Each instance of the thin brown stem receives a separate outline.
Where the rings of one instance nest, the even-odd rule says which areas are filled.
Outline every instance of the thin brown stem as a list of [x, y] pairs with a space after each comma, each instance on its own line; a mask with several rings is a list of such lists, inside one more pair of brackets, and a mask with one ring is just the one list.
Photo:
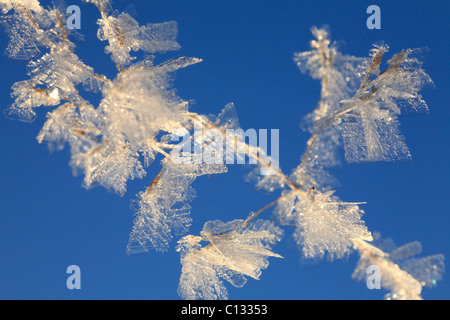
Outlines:
[[162, 174], [163, 170], [162, 169], [159, 173], [154, 179], [149, 186], [146, 191], [146, 193], [150, 193], [155, 185], [158, 183]]
[[247, 227], [248, 224], [256, 218], [262, 213], [268, 209], [272, 207], [278, 203], [284, 197], [279, 197], [279, 198], [265, 206], [256, 212], [254, 213], [244, 222], [242, 226], [243, 228]]
[[[246, 145], [245, 151], [247, 156], [256, 160], [258, 164], [259, 164], [263, 167], [269, 167], [270, 163], [260, 155], [262, 150], [258, 147], [251, 147], [248, 143], [240, 141]], [[215, 129], [220, 131], [224, 137], [231, 133], [226, 132], [223, 128], [217, 127], [206, 118], [199, 115], [195, 113], [188, 113], [187, 117], [192, 120], [201, 122], [205, 126], [210, 129]], [[279, 169], [274, 173], [277, 175], [293, 190], [298, 190], [299, 188], [288, 176], [283, 173], [281, 169]], [[234, 135], [233, 137], [235, 140], [236, 138]]]

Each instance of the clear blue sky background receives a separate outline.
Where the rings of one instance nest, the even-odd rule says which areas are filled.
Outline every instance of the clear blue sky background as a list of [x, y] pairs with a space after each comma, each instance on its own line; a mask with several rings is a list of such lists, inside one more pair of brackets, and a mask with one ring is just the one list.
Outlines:
[[[422, 92], [431, 109], [431, 115], [409, 116], [401, 119], [401, 128], [413, 155], [413, 162], [345, 165], [335, 173], [341, 183], [337, 195], [343, 200], [353, 202], [366, 201], [364, 218], [370, 230], [380, 232], [400, 245], [415, 240], [422, 242], [425, 256], [441, 252], [449, 258], [449, 105], [449, 2], [433, 0], [384, 1], [218, 0], [133, 0], [140, 24], [173, 20], [178, 22], [181, 51], [157, 58], [162, 59], [178, 55], [200, 57], [205, 62], [177, 72], [175, 86], [183, 99], [195, 101], [191, 110], [202, 114], [218, 113], [226, 103], [235, 102], [243, 128], [280, 129], [281, 168], [287, 173], [298, 164], [308, 136], [299, 129], [299, 120], [316, 106], [320, 92], [319, 83], [298, 71], [292, 60], [293, 53], [309, 49], [311, 26], [329, 24], [333, 39], [341, 41], [343, 52], [365, 57], [373, 43], [382, 40], [391, 46], [391, 54], [406, 48], [426, 47], [430, 49], [424, 67], [434, 80], [436, 88]], [[180, 299], [176, 293], [181, 266], [173, 245], [169, 253], [126, 256], [125, 250], [133, 219], [129, 201], [152, 180], [158, 169], [151, 168], [146, 179], [129, 183], [127, 195], [122, 198], [98, 188], [87, 191], [81, 187], [81, 177], [72, 177], [67, 150], [50, 155], [45, 145], [39, 145], [35, 138], [45, 120], [44, 112], [40, 112], [38, 120], [32, 125], [0, 118], [0, 299]], [[286, 258], [273, 260], [258, 282], [251, 279], [243, 289], [228, 287], [231, 299], [382, 299], [384, 291], [369, 291], [364, 284], [350, 279], [358, 257], [353, 255], [347, 261], [321, 262], [307, 266], [300, 263], [300, 255], [288, 229], [283, 242], [274, 249]], [[241, 218], [271, 202], [279, 196], [260, 193], [243, 180], [249, 169], [231, 166], [229, 174], [200, 178], [193, 184], [199, 196], [193, 202], [191, 234], [198, 234], [206, 221], [218, 219], [225, 221]], [[94, 7], [73, 0], [67, 3], [80, 5], [82, 10], [82, 31], [86, 41], [78, 43], [77, 54], [98, 72], [112, 77], [114, 67], [108, 56], [103, 54], [104, 43], [97, 40], [95, 22], [99, 15]], [[2, 109], [10, 104], [10, 87], [14, 82], [26, 79], [26, 64], [21, 61], [12, 61], [3, 56], [0, 60], [0, 102]], [[80, 265], [82, 273], [82, 290], [69, 291], [66, 287], [66, 267], [73, 264]], [[366, 29], [366, 8], [372, 4], [380, 5], [382, 12], [382, 30]], [[423, 291], [425, 299], [446, 299], [450, 297], [450, 283], [447, 275], [437, 288]], [[115, 0], [114, 8], [124, 10], [130, 2]], [[5, 51], [7, 40], [5, 34], [0, 33], [0, 50]]]

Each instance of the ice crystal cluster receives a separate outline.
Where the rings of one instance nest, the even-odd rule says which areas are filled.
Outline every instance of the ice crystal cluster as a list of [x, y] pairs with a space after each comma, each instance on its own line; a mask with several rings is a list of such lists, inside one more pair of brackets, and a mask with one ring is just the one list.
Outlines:
[[287, 192], [279, 201], [276, 210], [276, 214], [278, 219], [282, 224], [295, 226], [295, 238], [302, 250], [304, 258], [314, 258], [323, 257], [327, 252], [330, 259], [346, 257], [351, 246], [350, 239], [371, 239], [371, 235], [361, 219], [364, 212], [359, 208], [358, 204], [346, 203], [335, 197], [332, 191], [324, 193], [316, 192], [308, 194], [300, 192]]
[[[367, 59], [342, 54], [330, 39], [327, 28], [312, 28], [314, 38], [309, 51], [296, 54], [294, 60], [300, 69], [321, 82], [321, 97], [317, 108], [303, 119], [303, 126], [311, 135], [299, 164], [289, 175], [284, 174], [261, 149], [230, 133], [228, 129], [241, 129], [233, 103], [228, 104], [217, 117], [200, 115], [189, 110], [189, 103], [178, 96], [172, 86], [172, 72], [202, 62], [199, 58], [179, 57], [155, 65], [155, 55], [181, 49], [177, 41], [177, 24], [173, 21], [141, 26], [130, 14], [113, 10], [108, 0], [85, 0], [96, 6], [99, 12], [97, 35], [118, 71], [113, 80], [97, 73], [75, 54], [74, 33], [66, 27], [66, 8], [55, 6], [44, 9], [37, 0], [0, 0], [1, 23], [11, 39], [5, 50], [9, 58], [27, 60], [28, 79], [12, 84], [12, 104], [5, 109], [8, 117], [30, 122], [36, 118], [40, 107], [51, 107], [46, 114], [47, 119], [37, 137], [38, 143], [45, 143], [53, 150], [70, 149], [70, 164], [75, 174], [83, 174], [83, 187], [90, 188], [99, 185], [122, 196], [126, 193], [128, 180], [145, 178], [149, 166], [158, 159], [160, 171], [132, 203], [135, 215], [127, 249], [128, 254], [169, 250], [174, 237], [182, 237], [176, 247], [181, 256], [182, 270], [178, 292], [183, 299], [224, 299], [228, 297], [224, 281], [241, 288], [249, 278], [260, 279], [262, 270], [268, 267], [269, 259], [282, 257], [271, 250], [281, 239], [284, 227], [292, 231], [304, 259], [340, 259], [357, 252], [361, 256], [353, 278], [364, 279], [368, 266], [379, 265], [383, 285], [389, 292], [387, 299], [421, 299], [422, 286], [432, 287], [442, 278], [444, 259], [441, 254], [425, 258], [412, 258], [422, 250], [417, 242], [398, 248], [369, 231], [363, 220], [362, 202], [345, 202], [336, 195], [337, 182], [328, 169], [340, 165], [339, 155], [343, 148], [347, 162], [365, 162], [407, 160], [412, 157], [400, 131], [399, 116], [411, 112], [426, 112], [428, 108], [419, 91], [432, 81], [422, 68], [420, 50], [408, 49], [392, 55], [384, 68], [382, 64], [389, 49], [385, 44], [375, 45]], [[281, 193], [277, 200], [254, 212], [245, 220], [236, 219], [229, 222], [207, 221], [199, 236], [187, 235], [192, 222], [191, 203], [196, 194], [191, 184], [199, 177], [228, 172], [224, 160], [231, 156], [228, 150], [237, 151], [238, 162], [248, 158], [255, 168], [248, 176], [258, 190]], [[100, 101], [96, 106], [85, 98], [84, 90], [98, 93]], [[270, 208], [274, 209], [273, 221], [255, 219]], [[218, 147], [231, 144], [226, 153], [217, 153]]]
[[422, 287], [426, 287], [431, 288], [436, 286], [437, 281], [442, 280], [442, 275], [445, 269], [444, 260], [444, 256], [440, 254], [422, 258], [415, 258], [415, 256], [421, 254], [422, 250], [422, 245], [418, 242], [413, 242], [397, 248], [392, 239], [382, 239], [379, 234], [375, 234], [375, 240], [371, 246], [363, 242], [357, 243], [360, 254], [360, 259], [353, 275], [354, 278], [361, 280], [367, 277], [367, 268], [374, 265], [379, 267], [381, 271], [381, 284], [385, 289], [391, 292], [384, 297], [388, 300], [421, 300]]
[[[268, 267], [268, 257], [282, 257], [271, 251], [271, 246], [280, 240], [283, 231], [272, 222], [265, 220], [257, 220], [246, 226], [244, 220], [236, 220], [226, 223], [219, 221], [211, 221], [205, 224], [200, 236], [187, 236], [179, 240], [177, 250], [181, 252], [183, 268], [178, 291], [182, 298], [191, 300], [198, 299], [213, 300], [227, 298], [227, 291], [222, 279], [226, 280], [236, 287], [242, 287], [247, 281], [246, 276], [259, 280], [261, 270]], [[209, 244], [201, 246], [202, 241]]]
[[190, 217], [190, 207], [189, 203], [195, 195], [194, 189], [190, 186], [197, 177], [208, 174], [216, 174], [223, 173], [227, 170], [225, 166], [204, 164], [200, 165], [177, 165], [168, 160], [164, 162], [163, 169], [157, 183], [146, 191], [142, 192], [138, 195], [135, 223], [130, 238], [130, 242], [127, 250], [130, 253], [152, 249], [159, 251], [167, 251], [169, 248], [169, 242], [172, 238], [173, 231], [179, 234], [183, 234], [187, 232], [192, 221]]

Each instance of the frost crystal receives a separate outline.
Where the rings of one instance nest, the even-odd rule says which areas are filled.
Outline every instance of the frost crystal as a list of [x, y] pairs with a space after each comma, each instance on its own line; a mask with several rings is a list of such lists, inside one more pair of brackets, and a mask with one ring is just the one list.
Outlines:
[[180, 127], [187, 110], [187, 103], [179, 99], [169, 88], [167, 72], [173, 71], [180, 67], [184, 67], [199, 61], [198, 59], [183, 58], [184, 63], [180, 64], [178, 60], [171, 63], [166, 63], [162, 66], [149, 66], [148, 62], [140, 63], [131, 67], [124, 72], [113, 82], [103, 88], [103, 99], [98, 109], [101, 129], [108, 138], [117, 137], [126, 140], [131, 146], [136, 151], [143, 147], [149, 140], [154, 138], [161, 130], [169, 132]]
[[57, 89], [50, 91], [44, 88], [38, 87], [39, 81], [30, 80], [26, 80], [15, 83], [12, 87], [12, 91], [11, 95], [15, 100], [14, 104], [5, 111], [8, 118], [16, 119], [27, 122], [32, 122], [35, 120], [36, 116], [35, 108], [43, 105], [48, 106], [54, 106], [60, 103], [59, 95]]
[[293, 181], [306, 190], [312, 187], [324, 191], [337, 185], [336, 180], [325, 169], [340, 165], [339, 154], [341, 143], [342, 127], [338, 124], [332, 124], [317, 130], [316, 125], [317, 121], [333, 113], [340, 108], [341, 100], [350, 98], [357, 89], [360, 81], [358, 66], [366, 61], [364, 59], [341, 54], [335, 44], [330, 42], [328, 29], [324, 28], [313, 28], [312, 32], [316, 39], [311, 42], [311, 51], [295, 54], [294, 60], [302, 72], [307, 72], [315, 79], [321, 80], [322, 87], [320, 103], [315, 110], [304, 119], [302, 124], [303, 128], [315, 134], [308, 143], [308, 149], [302, 160], [301, 164], [296, 168], [291, 177]]
[[[22, 5], [17, 5], [16, 2], [12, 6], [15, 8], [14, 13], [0, 18], [0, 22], [4, 27], [9, 36], [10, 40], [6, 52], [10, 58], [15, 59], [28, 60], [40, 53], [39, 47], [41, 43], [43, 32], [39, 27], [39, 24], [45, 22], [45, 11], [33, 11]], [[9, 11], [10, 7], [6, 6], [6, 10], [4, 7], [4, 12]]]
[[360, 64], [364, 63], [365, 59], [342, 54], [338, 50], [335, 44], [332, 44], [329, 38], [329, 31], [325, 28], [319, 28], [313, 27], [312, 32], [316, 39], [311, 42], [311, 51], [304, 52], [295, 54], [294, 59], [295, 62], [303, 73], [309, 73], [312, 78], [322, 80], [322, 100], [317, 109], [307, 117], [306, 122], [313, 122], [333, 112], [339, 108], [339, 104], [342, 99], [349, 98], [358, 87], [356, 86], [360, 83], [357, 70]]
[[[343, 141], [347, 162], [386, 161], [411, 158], [399, 128], [398, 115], [409, 112], [423, 112], [429, 110], [418, 91], [432, 81], [423, 70], [416, 50], [405, 50], [393, 56], [386, 70], [381, 72], [381, 60], [389, 48], [383, 44], [374, 47], [368, 60], [341, 54], [330, 40], [327, 29], [312, 28], [314, 39], [310, 51], [296, 54], [294, 59], [300, 69], [322, 82], [321, 99], [316, 109], [304, 119], [303, 128], [312, 134], [300, 164], [288, 178], [279, 168], [277, 157], [266, 155], [265, 146], [258, 146], [256, 131], [246, 133], [240, 128], [234, 104], [228, 104], [217, 117], [199, 115], [188, 111], [188, 103], [179, 98], [172, 87], [170, 74], [182, 68], [198, 63], [201, 59], [182, 57], [155, 65], [153, 54], [178, 50], [176, 21], [141, 26], [129, 14], [113, 11], [108, 0], [84, 0], [94, 4], [100, 11], [98, 39], [109, 42], [104, 51], [110, 54], [119, 71], [114, 80], [98, 75], [74, 54], [75, 44], [69, 39], [75, 34], [66, 27], [66, 9], [60, 6], [44, 9], [37, 0], [0, 0], [0, 8], [4, 15], [0, 19], [10, 38], [6, 51], [9, 58], [31, 60], [28, 64], [29, 80], [17, 82], [12, 87], [13, 104], [6, 109], [7, 116], [30, 122], [36, 118], [36, 108], [43, 106], [58, 106], [46, 114], [47, 120], [37, 136], [38, 143], [48, 143], [50, 150], [60, 150], [69, 145], [74, 174], [84, 173], [83, 186], [89, 188], [100, 185], [123, 197], [129, 180], [146, 176], [145, 170], [159, 155], [163, 156], [161, 171], [146, 190], [140, 193], [132, 204], [136, 215], [126, 251], [131, 254], [152, 250], [167, 251], [173, 236], [186, 234], [192, 222], [190, 202], [196, 196], [192, 184], [197, 177], [227, 172], [226, 163], [245, 164], [247, 160], [258, 167], [248, 176], [256, 182], [256, 188], [271, 192], [278, 188], [284, 190], [281, 197], [244, 220], [235, 220], [227, 223], [212, 221], [205, 224], [200, 236], [186, 236], [178, 242], [177, 250], [181, 253], [182, 270], [178, 292], [183, 299], [227, 299], [227, 291], [223, 279], [238, 287], [245, 285], [248, 277], [259, 279], [262, 270], [268, 268], [268, 257], [281, 257], [270, 250], [281, 239], [282, 230], [269, 221], [255, 220], [260, 213], [276, 205], [275, 214], [281, 224], [295, 227], [294, 237], [302, 248], [304, 258], [343, 258], [356, 248], [361, 257], [353, 277], [363, 279], [368, 266], [380, 266], [383, 286], [391, 292], [386, 299], [421, 299], [422, 286], [432, 287], [443, 277], [444, 257], [439, 255], [423, 258], [412, 258], [423, 250], [417, 241], [397, 249], [391, 240], [376, 239], [373, 245], [366, 242], [374, 240], [361, 218], [364, 213], [356, 203], [344, 203], [330, 190], [338, 183], [326, 170], [339, 164], [338, 151]], [[101, 94], [100, 105], [94, 107], [78, 92], [78, 87]], [[143, 51], [144, 60], [137, 62], [132, 52]], [[35, 59], [43, 47], [46, 53]], [[178, 144], [174, 143], [177, 137], [184, 139]]]
[[65, 144], [69, 143], [73, 154], [77, 154], [81, 152], [86, 152], [98, 146], [100, 139], [100, 132], [96, 127], [94, 123], [96, 114], [94, 108], [87, 104], [81, 104], [77, 106], [73, 104], [68, 103], [59, 107], [52, 112], [47, 114], [47, 120], [37, 137], [39, 143], [47, 142], [51, 150], [59, 150], [63, 149]]
[[[326, 30], [314, 28], [313, 33], [317, 39], [311, 42], [312, 51], [296, 54], [295, 60], [303, 72], [309, 72], [313, 78], [321, 79], [322, 83], [321, 102], [316, 110], [306, 118], [306, 125], [312, 132], [320, 133], [319, 141], [324, 136], [331, 137], [335, 144], [323, 144], [326, 148], [313, 155], [315, 160], [317, 156], [324, 155], [326, 163], [316, 159], [319, 176], [322, 170], [321, 166], [327, 166], [331, 163], [335, 163], [336, 148], [340, 142], [338, 138], [342, 134], [347, 162], [361, 162], [407, 160], [412, 158], [399, 129], [398, 116], [405, 112], [421, 112], [429, 110], [419, 93], [424, 85], [433, 83], [429, 77], [422, 68], [422, 62], [416, 57], [422, 50], [405, 50], [395, 55], [388, 62], [389, 67], [385, 71], [380, 73], [380, 66], [384, 54], [388, 51], [388, 47], [383, 44], [376, 46], [371, 52], [371, 59], [363, 59], [341, 55], [330, 41]], [[310, 175], [315, 175], [316, 171], [312, 170]]]
[[311, 153], [313, 154], [307, 155], [307, 160], [303, 161], [292, 173], [289, 179], [304, 190], [309, 190], [312, 188], [322, 191], [327, 191], [331, 188], [339, 185], [338, 181], [329, 173], [325, 169], [325, 168], [319, 158], [315, 157], [315, 153]]
[[73, 53], [74, 45], [68, 42], [67, 44], [52, 48], [50, 53], [47, 54], [38, 60], [30, 62], [28, 68], [28, 72], [34, 81], [45, 85], [53, 94], [55, 98], [62, 97], [69, 97], [72, 95], [77, 94], [76, 91], [75, 86], [85, 81], [93, 75], [93, 69], [87, 66]]
[[[414, 55], [419, 51], [415, 50], [405, 50], [397, 54], [388, 62], [389, 66], [385, 71], [377, 75], [381, 61], [382, 55], [388, 48], [380, 48], [372, 55], [373, 59], [367, 70], [367, 74], [365, 80], [354, 97], [343, 102], [341, 109], [319, 121], [318, 126], [322, 128], [337, 120], [343, 121], [343, 138], [347, 162], [408, 160], [412, 157], [399, 130], [398, 116], [405, 112], [425, 112], [429, 109], [418, 92], [425, 84], [431, 84], [431, 80], [421, 67], [420, 61]], [[369, 81], [369, 77], [376, 75], [375, 79]]]
[[83, 185], [87, 188], [91, 188], [97, 183], [109, 190], [112, 190], [122, 197], [126, 192], [126, 185], [127, 181], [136, 178], [142, 179], [146, 174], [140, 162], [138, 153], [132, 151], [125, 143], [117, 142], [110, 143], [105, 142], [98, 149], [92, 150], [93, 154], [81, 154], [73, 159], [72, 165], [83, 168], [85, 176]]
[[15, 100], [14, 104], [7, 111], [10, 117], [15, 117], [25, 121], [32, 122], [35, 117], [35, 113], [34, 109], [40, 106], [54, 106], [59, 104], [62, 99], [69, 100], [80, 100], [75, 86], [83, 82], [93, 75], [93, 69], [83, 64], [76, 55], [72, 53], [73, 47], [70, 43], [52, 48], [51, 52], [36, 61], [30, 62], [28, 66], [28, 73], [32, 79], [15, 83], [12, 88], [13, 91], [12, 96]]
[[262, 191], [271, 192], [278, 189], [283, 189], [286, 185], [285, 177], [280, 172], [278, 168], [270, 166], [260, 165], [255, 169], [253, 170], [246, 176], [246, 181], [255, 183], [255, 188]]
[[15, 9], [26, 9], [31, 10], [37, 12], [41, 12], [42, 8], [38, 0], [0, 0], [0, 9], [2, 9], [4, 13], [8, 13], [10, 10]]
[[[202, 299], [206, 300], [227, 299], [227, 291], [222, 279], [226, 280], [236, 287], [242, 287], [247, 281], [246, 276], [259, 280], [262, 270], [268, 268], [268, 257], [281, 257], [270, 250], [271, 246], [281, 240], [282, 230], [269, 221], [259, 220], [252, 223], [246, 227], [243, 227], [244, 220], [237, 220], [226, 223], [219, 221], [213, 221], [206, 223], [201, 233], [201, 237], [187, 236], [179, 241], [177, 249], [181, 253], [182, 271], [178, 292], [183, 299], [190, 300]], [[207, 246], [201, 247], [200, 241], [209, 242]]]
[[362, 280], [367, 278], [367, 268], [373, 265], [379, 266], [381, 273], [381, 283], [382, 287], [391, 292], [384, 297], [388, 300], [421, 300], [422, 287], [433, 288], [438, 281], [442, 280], [442, 275], [445, 269], [444, 256], [439, 254], [423, 258], [412, 258], [422, 252], [422, 245], [416, 241], [397, 248], [391, 239], [382, 239], [378, 233], [374, 235], [375, 240], [372, 244], [362, 241], [354, 241], [360, 253], [360, 259], [353, 275], [355, 279]]
[[343, 202], [333, 195], [333, 192], [319, 193], [321, 192], [312, 192], [306, 193], [299, 191], [286, 191], [278, 202], [275, 214], [282, 224], [287, 225], [294, 225], [296, 228], [294, 235], [298, 243], [302, 248], [304, 259], [321, 258], [328, 252], [328, 259], [342, 258], [349, 254], [352, 245], [352, 239], [371, 239], [371, 235], [361, 219], [363, 212], [356, 204]]
[[98, 31], [98, 38], [103, 41], [108, 40], [109, 44], [105, 49], [105, 53], [111, 53], [113, 61], [121, 68], [127, 66], [133, 59], [130, 55], [130, 50], [137, 51], [141, 50], [148, 53], [163, 53], [169, 51], [178, 50], [180, 47], [176, 40], [178, 31], [176, 22], [168, 22], [157, 24], [150, 24], [141, 27], [129, 14], [115, 12], [110, 16], [99, 21], [100, 27]]
[[209, 165], [205, 164], [199, 165], [180, 165], [172, 163], [169, 159], [163, 162], [163, 169], [150, 188], [146, 191], [139, 194], [135, 203], [136, 215], [127, 250], [129, 254], [137, 253], [152, 250], [163, 251], [167, 251], [169, 247], [169, 241], [173, 238], [173, 233], [178, 234], [183, 234], [188, 231], [192, 221], [190, 217], [190, 207], [189, 202], [194, 198], [195, 193], [191, 185], [197, 177], [208, 174], [217, 174], [226, 172], [226, 167], [221, 165]]

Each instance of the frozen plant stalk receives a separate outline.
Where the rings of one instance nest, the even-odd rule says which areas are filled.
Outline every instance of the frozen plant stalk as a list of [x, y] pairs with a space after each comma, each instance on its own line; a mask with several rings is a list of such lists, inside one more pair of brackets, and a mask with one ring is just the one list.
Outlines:
[[[288, 176], [278, 167], [272, 167], [273, 160], [259, 148], [229, 133], [227, 129], [240, 129], [234, 105], [230, 102], [216, 118], [190, 112], [189, 103], [178, 96], [171, 84], [172, 74], [176, 71], [201, 62], [199, 58], [180, 57], [156, 64], [154, 55], [179, 50], [177, 23], [172, 21], [141, 26], [131, 15], [113, 10], [108, 0], [85, 0], [96, 6], [99, 12], [97, 37], [106, 44], [105, 53], [110, 55], [118, 73], [111, 79], [97, 73], [76, 55], [72, 32], [66, 28], [66, 8], [56, 6], [45, 8], [36, 0], [0, 0], [0, 8], [4, 14], [0, 20], [11, 40], [5, 50], [9, 58], [27, 60], [29, 79], [12, 84], [12, 104], [5, 110], [8, 117], [30, 122], [36, 118], [36, 108], [53, 107], [37, 137], [39, 143], [47, 143], [52, 151], [69, 147], [73, 171], [84, 175], [83, 184], [87, 189], [99, 185], [122, 196], [126, 193], [128, 180], [145, 178], [146, 169], [158, 158], [162, 168], [134, 201], [135, 217], [127, 248], [128, 254], [169, 250], [171, 239], [183, 235], [176, 248], [181, 254], [182, 272], [177, 293], [184, 299], [225, 299], [229, 296], [223, 280], [241, 288], [249, 278], [260, 279], [262, 271], [268, 267], [270, 258], [282, 258], [271, 250], [280, 240], [283, 232], [280, 226], [293, 227], [293, 235], [305, 259], [341, 259], [357, 251], [361, 257], [353, 278], [363, 279], [368, 266], [377, 264], [382, 272], [382, 284], [389, 292], [387, 299], [421, 299], [422, 286], [433, 287], [442, 277], [445, 259], [441, 254], [423, 258], [412, 258], [423, 249], [417, 242], [398, 248], [372, 234], [363, 221], [362, 203], [342, 201], [336, 194], [337, 180], [328, 172], [329, 168], [339, 166], [339, 153], [343, 146], [347, 162], [364, 162], [406, 160], [412, 157], [399, 129], [399, 115], [410, 112], [425, 112], [429, 109], [419, 93], [423, 86], [433, 83], [422, 67], [418, 50], [407, 49], [393, 55], [382, 72], [382, 61], [389, 48], [385, 45], [374, 46], [368, 59], [341, 54], [336, 45], [330, 41], [328, 29], [314, 27], [310, 50], [294, 56], [298, 68], [321, 82], [321, 96], [317, 108], [304, 118], [303, 126], [311, 135], [299, 164]], [[277, 199], [249, 216], [246, 220], [236, 219], [230, 222], [212, 221], [206, 223], [199, 236], [186, 235], [192, 222], [191, 203], [195, 195], [192, 185], [198, 177], [228, 172], [223, 160], [230, 154], [211, 154], [225, 142], [239, 155], [238, 162], [247, 157], [257, 166], [249, 175], [259, 190], [281, 193]], [[194, 135], [179, 145], [177, 138], [189, 136], [200, 123], [204, 129], [201, 135]], [[264, 212], [274, 207], [274, 221], [256, 219]], [[86, 98], [85, 91], [99, 93], [99, 104], [95, 105]], [[216, 163], [197, 155], [197, 151], [210, 156]], [[179, 148], [190, 142], [194, 149]], [[137, 51], [144, 52], [144, 58], [138, 59]]]

